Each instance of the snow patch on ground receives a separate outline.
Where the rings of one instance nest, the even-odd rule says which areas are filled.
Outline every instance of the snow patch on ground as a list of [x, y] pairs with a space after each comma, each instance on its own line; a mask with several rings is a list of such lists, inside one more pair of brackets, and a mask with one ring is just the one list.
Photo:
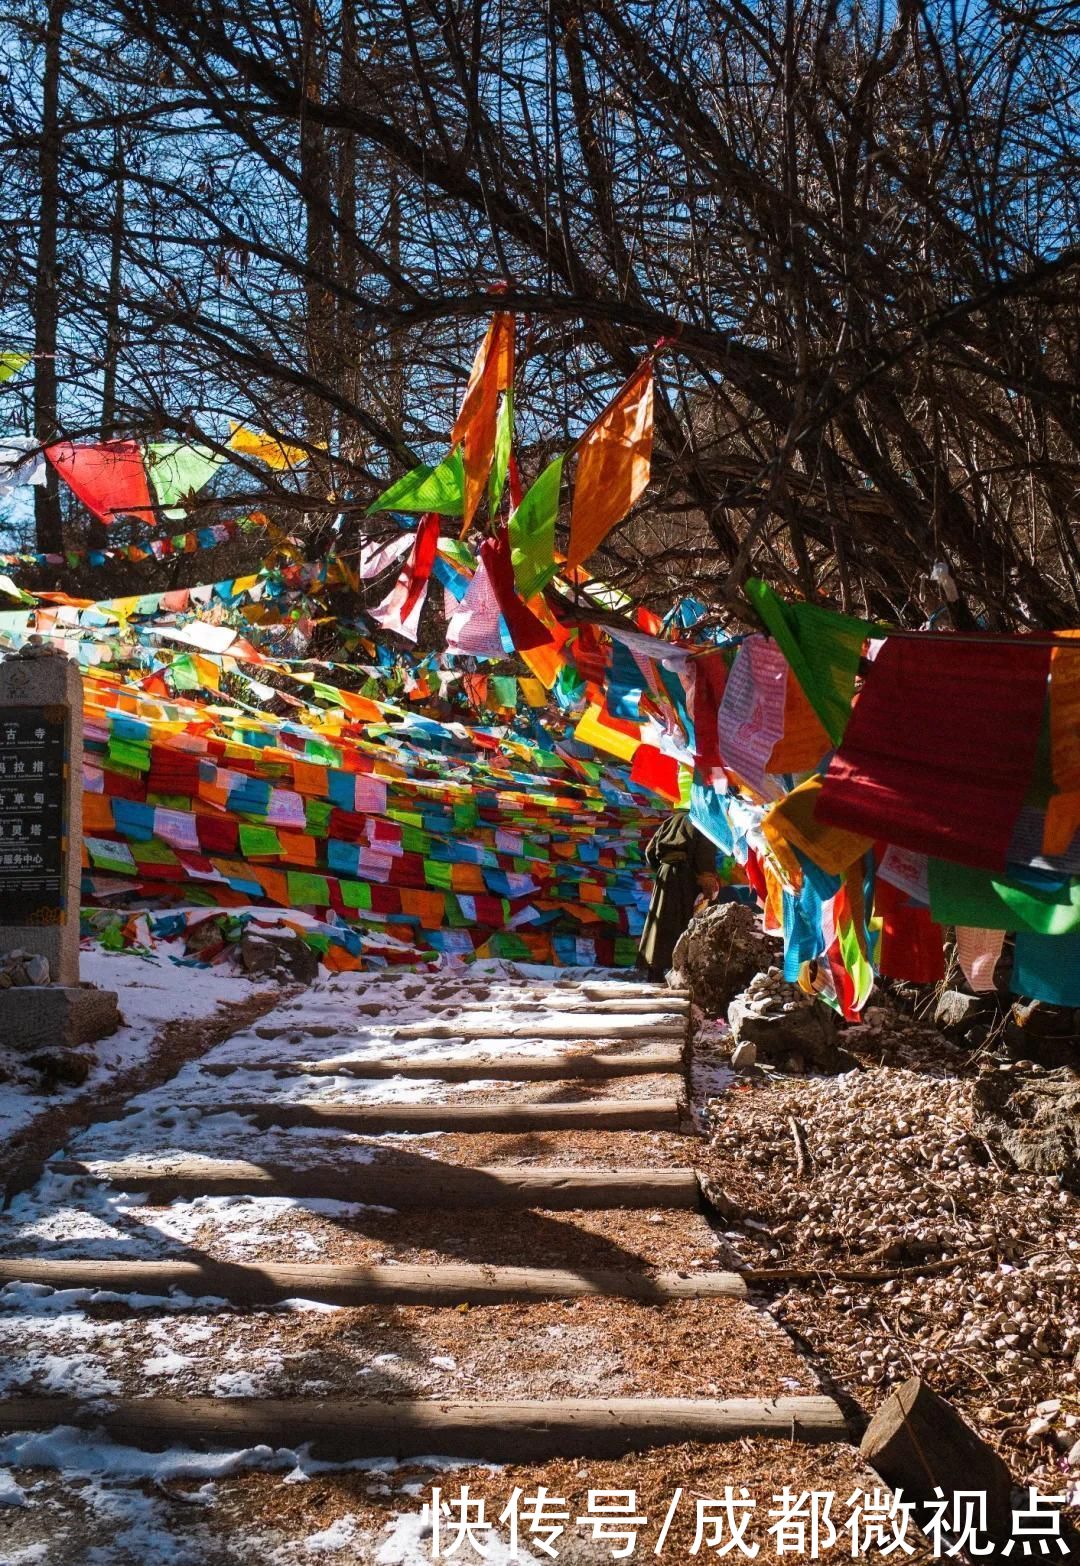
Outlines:
[[209, 1017], [221, 1003], [240, 1001], [254, 992], [250, 979], [236, 971], [204, 971], [194, 983], [191, 970], [161, 959], [109, 953], [94, 945], [80, 952], [80, 978], [118, 993], [123, 1025], [114, 1035], [93, 1045], [94, 1064], [85, 1084], [44, 1094], [31, 1089], [37, 1084], [7, 1083], [0, 1104], [0, 1142], [22, 1129], [48, 1106], [66, 1105], [100, 1091], [110, 1080], [141, 1065], [155, 1036], [168, 1021]]

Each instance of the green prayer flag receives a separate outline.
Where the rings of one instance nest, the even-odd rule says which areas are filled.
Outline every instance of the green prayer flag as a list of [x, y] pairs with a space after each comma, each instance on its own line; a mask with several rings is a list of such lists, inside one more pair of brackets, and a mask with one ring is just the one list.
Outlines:
[[518, 683], [516, 678], [512, 676], [492, 676], [489, 680], [489, 696], [496, 707], [503, 708], [516, 709], [518, 702]]
[[496, 517], [502, 500], [509, 464], [513, 433], [513, 397], [512, 388], [508, 388], [504, 394], [498, 416], [492, 463], [489, 475], [488, 495], [489, 513], [492, 518]]
[[199, 492], [226, 459], [203, 445], [174, 442], [154, 442], [144, 446], [144, 461], [157, 504], [164, 508], [175, 508], [181, 506], [185, 498]]
[[281, 854], [282, 846], [276, 830], [272, 827], [241, 823], [239, 827], [239, 845], [241, 853], [244, 857], [275, 857]]
[[556, 572], [554, 557], [555, 525], [558, 513], [564, 457], [560, 455], [550, 463], [533, 483], [510, 518], [508, 528], [515, 582], [521, 597], [528, 599], [549, 582]]
[[478, 562], [476, 555], [464, 540], [445, 538], [440, 538], [439, 543], [439, 553], [445, 556], [457, 565], [470, 572], [475, 570]]
[[435, 466], [421, 464], [383, 491], [368, 509], [368, 514], [389, 510], [412, 512], [433, 512], [449, 516], [461, 516], [464, 512], [464, 466], [460, 451], [456, 449]]
[[0, 353], [0, 383], [6, 382], [19, 372], [31, 360], [31, 355], [20, 351], [8, 350]]
[[131, 849], [133, 856], [138, 864], [175, 864], [179, 862], [178, 857], [168, 844], [154, 840], [149, 841], [132, 843]]
[[848, 721], [864, 643], [868, 636], [880, 633], [882, 627], [802, 601], [786, 603], [763, 581], [752, 579], [746, 583], [747, 596], [778, 645], [809, 702], [835, 746], [840, 743]]
[[1024, 872], [1014, 867], [1008, 874], [965, 866], [931, 857], [927, 863], [932, 918], [941, 924], [1014, 931], [1027, 930], [1043, 935], [1058, 936], [1080, 931], [1080, 879], [1054, 876], [1034, 871]]
[[306, 797], [304, 802], [306, 831], [310, 836], [319, 837], [327, 837], [331, 815], [334, 808], [330, 803], [310, 797]]
[[186, 654], [174, 659], [168, 671], [174, 687], [177, 691], [200, 690], [201, 682], [190, 656]]
[[326, 907], [330, 904], [329, 882], [325, 876], [309, 873], [289, 870], [287, 874], [288, 897], [290, 906], [295, 907], [315, 906]]
[[371, 889], [369, 884], [353, 881], [341, 880], [339, 884], [342, 903], [349, 909], [364, 911], [371, 909]]
[[446, 891], [452, 891], [452, 867], [449, 863], [424, 859], [423, 864], [424, 876], [426, 885], [430, 888]]

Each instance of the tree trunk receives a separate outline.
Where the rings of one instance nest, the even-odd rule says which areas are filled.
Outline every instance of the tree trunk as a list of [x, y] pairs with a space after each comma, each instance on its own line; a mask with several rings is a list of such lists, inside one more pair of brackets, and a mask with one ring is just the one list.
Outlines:
[[[58, 435], [58, 377], [56, 360], [59, 306], [58, 249], [60, 186], [59, 169], [62, 139], [59, 105], [62, 42], [67, 0], [50, 0], [47, 16], [42, 92], [42, 125], [39, 156], [39, 198], [37, 267], [34, 294], [35, 347], [34, 414], [36, 438], [46, 445]], [[63, 553], [63, 537], [58, 476], [50, 464], [46, 471], [46, 484], [35, 488], [35, 513], [37, 548], [45, 553]]]
[[123, 241], [126, 196], [124, 151], [121, 133], [117, 130], [112, 176], [115, 186], [115, 198], [110, 245], [108, 288], [105, 310], [105, 339], [101, 423], [101, 438], [106, 441], [116, 434], [117, 410], [116, 392], [118, 363], [121, 339], [120, 304], [121, 296]]

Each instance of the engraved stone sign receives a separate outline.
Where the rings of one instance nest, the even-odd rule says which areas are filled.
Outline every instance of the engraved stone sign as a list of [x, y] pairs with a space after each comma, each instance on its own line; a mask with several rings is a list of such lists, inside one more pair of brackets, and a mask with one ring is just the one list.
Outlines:
[[47, 960], [50, 983], [0, 989], [0, 1041], [21, 1048], [34, 1045], [77, 1044], [114, 1030], [118, 1023], [115, 994], [79, 985], [79, 960], [82, 829], [82, 681], [78, 667], [59, 650], [31, 644], [0, 663], [0, 953], [40, 954]]
[[63, 706], [33, 707], [7, 706], [0, 708], [0, 927], [58, 925], [71, 913], [65, 906], [65, 864], [68, 848], [65, 796], [70, 765], [68, 738], [68, 709]]

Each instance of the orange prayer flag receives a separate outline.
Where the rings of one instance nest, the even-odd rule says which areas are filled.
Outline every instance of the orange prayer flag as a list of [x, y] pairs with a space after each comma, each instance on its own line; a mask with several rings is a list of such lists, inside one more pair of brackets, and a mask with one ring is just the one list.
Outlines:
[[1080, 649], [1073, 640], [1080, 632], [1057, 633], [1070, 640], [1071, 646], [1054, 648], [1051, 659], [1050, 684], [1050, 716], [1052, 769], [1054, 783], [1059, 790], [1072, 790], [1080, 786]]
[[321, 797], [326, 795], [328, 787], [328, 769], [321, 765], [298, 760], [293, 763], [293, 790], [299, 794]]
[[799, 773], [813, 770], [833, 747], [831, 740], [809, 702], [802, 688], [789, 671], [785, 689], [784, 724], [782, 737], [774, 744], [767, 767], [770, 774]]
[[653, 434], [654, 369], [650, 358], [640, 367], [586, 433], [579, 446], [571, 514], [567, 564], [573, 567], [588, 559], [641, 495], [650, 478]]
[[487, 482], [495, 445], [499, 393], [508, 389], [513, 382], [515, 317], [508, 312], [496, 312], [474, 361], [468, 384], [452, 433], [452, 443], [462, 447], [465, 483], [462, 535], [468, 530]]

